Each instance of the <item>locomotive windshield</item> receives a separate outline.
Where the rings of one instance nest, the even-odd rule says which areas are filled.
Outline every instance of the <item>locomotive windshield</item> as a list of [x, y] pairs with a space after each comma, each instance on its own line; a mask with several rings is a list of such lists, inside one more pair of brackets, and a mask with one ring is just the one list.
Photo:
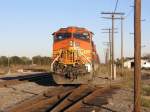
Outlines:
[[79, 39], [88, 40], [89, 40], [89, 34], [87, 33], [74, 33], [73, 36], [74, 37]]
[[62, 40], [68, 38], [72, 37], [71, 36], [71, 33], [59, 33], [55, 35], [54, 39], [55, 41]]

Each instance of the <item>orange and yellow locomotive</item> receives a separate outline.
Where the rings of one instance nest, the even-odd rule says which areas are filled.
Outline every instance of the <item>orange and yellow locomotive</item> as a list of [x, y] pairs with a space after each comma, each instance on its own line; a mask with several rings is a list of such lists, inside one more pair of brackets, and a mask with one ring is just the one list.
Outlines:
[[93, 71], [95, 71], [98, 67], [99, 62], [99, 58], [96, 51], [96, 48], [92, 40], [93, 33], [84, 28], [76, 27], [68, 27], [66, 28], [62, 28], [58, 30], [59, 31], [53, 33], [53, 55], [52, 57], [53, 61], [51, 65], [51, 69], [54, 73], [53, 77], [57, 84], [68, 84], [87, 83], [92, 77]]

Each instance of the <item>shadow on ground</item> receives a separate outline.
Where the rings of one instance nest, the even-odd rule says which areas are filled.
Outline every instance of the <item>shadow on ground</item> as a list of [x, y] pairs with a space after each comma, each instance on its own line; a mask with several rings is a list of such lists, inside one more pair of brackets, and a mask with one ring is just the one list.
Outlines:
[[22, 76], [8, 77], [6, 77], [0, 78], [2, 80], [9, 81], [10, 80], [14, 80], [25, 81], [34, 82], [40, 85], [45, 86], [56, 86], [57, 85], [53, 79], [52, 75], [50, 74], [52, 73], [36, 73], [34, 74]]

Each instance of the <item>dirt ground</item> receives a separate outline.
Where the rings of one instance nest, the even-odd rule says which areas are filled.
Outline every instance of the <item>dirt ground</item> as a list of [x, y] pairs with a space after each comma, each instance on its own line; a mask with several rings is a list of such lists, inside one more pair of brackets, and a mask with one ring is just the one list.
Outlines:
[[[12, 85], [7, 87], [1, 87], [0, 90], [0, 112], [5, 112], [5, 109], [12, 107], [13, 105], [17, 105], [18, 103], [22, 101], [30, 98], [45, 91], [50, 87], [48, 86], [40, 85], [35, 82], [27, 82], [25, 83], [20, 84], [16, 85]], [[104, 106], [100, 107], [101, 109], [101, 111], [99, 112], [132, 112], [133, 110], [133, 88], [132, 84], [129, 83], [128, 87], [124, 86], [121, 86], [121, 88], [113, 93], [111, 97], [107, 97], [109, 98], [107, 99], [109, 103], [106, 105], [102, 105]], [[142, 72], [142, 87], [150, 87], [150, 72]], [[100, 75], [100, 78], [95, 79], [96, 84], [98, 84], [98, 82], [102, 82], [101, 78], [104, 78], [104, 82], [108, 84], [110, 83], [105, 79], [105, 75]], [[145, 105], [144, 103], [142, 107], [142, 112], [150, 112], [150, 107], [147, 106], [150, 104]], [[144, 97], [145, 99], [150, 101], [150, 95], [148, 94], [142, 93], [142, 98]], [[133, 80], [129, 80], [132, 81], [133, 83]], [[54, 87], [52, 86], [51, 86], [52, 88]], [[2, 81], [1, 79], [0, 81]]]
[[[115, 94], [113, 94], [111, 98], [108, 98], [109, 103], [107, 105], [103, 105], [102, 108], [104, 108], [100, 111], [103, 112], [132, 112], [133, 110], [133, 90], [127, 89], [121, 89], [117, 91], [116, 90]], [[150, 112], [150, 108], [142, 107], [142, 112]]]
[[22, 101], [30, 98], [44, 92], [45, 91], [50, 87], [46, 86], [39, 85], [33, 82], [26, 82], [28, 83], [24, 83], [12, 86], [0, 88], [0, 112], [2, 111], [6, 111], [4, 110], [18, 104], [19, 102], [23, 102]]

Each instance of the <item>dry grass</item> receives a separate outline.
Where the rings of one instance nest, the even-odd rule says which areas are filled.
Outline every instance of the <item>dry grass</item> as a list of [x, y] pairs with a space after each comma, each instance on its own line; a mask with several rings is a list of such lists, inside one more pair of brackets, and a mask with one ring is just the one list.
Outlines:
[[131, 76], [133, 74], [131, 70], [126, 68], [123, 69], [123, 73], [122, 74], [121, 68], [116, 68], [116, 71], [118, 76], [127, 78]]
[[[116, 73], [117, 77], [123, 79], [124, 80], [122, 84], [121, 82], [121, 87], [124, 88], [130, 88], [128, 89], [133, 88], [133, 81], [134, 83], [133, 76], [133, 72], [129, 69], [124, 68], [123, 70], [123, 74], [122, 75], [121, 69], [117, 67], [116, 69]], [[108, 71], [109, 71], [108, 65], [102, 64], [101, 63], [99, 71], [98, 72], [98, 73], [103, 75], [110, 76]]]
[[0, 67], [0, 75], [3, 75], [7, 73], [8, 69], [7, 67]]
[[[134, 86], [134, 75], [133, 71], [124, 68], [123, 73], [123, 75], [120, 68], [118, 68], [116, 69], [117, 75], [117, 77], [122, 77], [124, 81], [123, 82], [120, 86], [122, 88], [126, 88], [128, 90], [133, 90]], [[143, 107], [150, 108], [150, 85], [144, 83], [143, 85], [142, 83], [141, 94], [142, 94], [141, 97], [142, 95], [141, 100], [141, 104]], [[100, 65], [100, 69], [99, 72], [103, 74], [108, 74], [108, 66], [104, 65]], [[129, 101], [133, 101], [133, 99], [128, 99]], [[149, 71], [145, 71], [147, 74], [147, 72], [150, 73]]]
[[[21, 65], [17, 65], [15, 66], [11, 66], [10, 68], [10, 72], [13, 73], [18, 73], [19, 71], [17, 70], [25, 70], [25, 71], [29, 70], [33, 72], [50, 72], [50, 66], [46, 65], [48, 66], [30, 66], [32, 65], [28, 66]], [[0, 67], [0, 75], [4, 75], [4, 74], [8, 73], [8, 67]]]
[[118, 77], [123, 77], [121, 78], [125, 81], [122, 83], [122, 87], [125, 88], [130, 88], [128, 89], [133, 88], [134, 84], [133, 86], [134, 82], [134, 78], [133, 73], [131, 70], [125, 68], [124, 67], [123, 72], [122, 74], [121, 69], [117, 68], [117, 73]]
[[99, 67], [98, 73], [101, 74], [108, 74], [108, 66], [104, 64], [101, 64]]
[[141, 103], [142, 101], [142, 106], [149, 108], [150, 108], [150, 86], [147, 84], [142, 84], [142, 98]]
[[25, 70], [30, 70], [34, 72], [50, 72], [50, 66], [46, 65], [40, 65], [42, 66], [38, 65], [39, 66], [35, 65], [37, 66], [30, 66], [22, 68]]
[[150, 108], [150, 99], [149, 99], [142, 97], [141, 102], [143, 107], [145, 107]]
[[142, 88], [142, 95], [146, 96], [150, 96], [150, 86], [148, 85], [143, 85]]

